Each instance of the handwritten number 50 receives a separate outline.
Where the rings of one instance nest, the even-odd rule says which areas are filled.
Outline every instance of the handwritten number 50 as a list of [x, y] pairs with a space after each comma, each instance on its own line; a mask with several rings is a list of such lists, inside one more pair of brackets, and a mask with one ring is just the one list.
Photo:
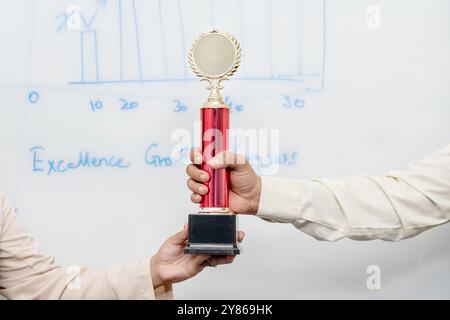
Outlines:
[[284, 100], [283, 107], [288, 108], [303, 108], [305, 105], [305, 101], [302, 99], [286, 95], [284, 95]]

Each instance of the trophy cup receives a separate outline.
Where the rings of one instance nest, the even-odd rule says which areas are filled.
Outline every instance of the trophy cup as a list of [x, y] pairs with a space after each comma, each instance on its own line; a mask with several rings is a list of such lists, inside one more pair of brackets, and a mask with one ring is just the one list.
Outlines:
[[188, 241], [184, 250], [188, 254], [224, 255], [235, 255], [240, 253], [241, 249], [237, 242], [237, 217], [229, 211], [229, 173], [227, 169], [213, 169], [207, 164], [208, 160], [228, 148], [229, 108], [224, 102], [220, 92], [223, 88], [221, 84], [223, 80], [227, 80], [236, 72], [241, 60], [241, 51], [239, 43], [231, 34], [214, 30], [208, 33], [201, 34], [193, 43], [189, 52], [189, 63], [194, 74], [208, 83], [209, 97], [201, 109], [202, 131], [202, 141], [201, 145], [203, 158], [201, 168], [209, 173], [210, 179], [206, 184], [209, 192], [203, 197], [198, 214], [189, 214], [188, 227]]

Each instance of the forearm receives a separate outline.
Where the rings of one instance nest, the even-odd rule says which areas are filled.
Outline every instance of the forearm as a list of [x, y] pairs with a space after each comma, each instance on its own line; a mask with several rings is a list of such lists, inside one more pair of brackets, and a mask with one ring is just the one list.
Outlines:
[[11, 207], [2, 195], [0, 196], [0, 294], [11, 299], [140, 299], [171, 298], [171, 286], [153, 289], [149, 258], [136, 266], [114, 266], [103, 268], [81, 268], [76, 266], [62, 267], [55, 264], [53, 257], [40, 251], [36, 242], [33, 238], [22, 226]]
[[413, 164], [406, 170], [379, 176], [368, 177], [360, 176], [336, 180], [331, 179], [293, 180], [263, 178], [261, 198], [258, 215], [263, 218], [279, 222], [291, 223], [301, 230], [320, 240], [334, 241], [346, 237], [359, 240], [381, 239], [393, 241], [414, 236], [425, 230], [449, 221], [450, 213], [450, 148], [447, 147], [429, 158]]
[[162, 287], [155, 290], [152, 285], [146, 260], [139, 265], [126, 267], [120, 266], [114, 266], [102, 268], [82, 268], [75, 266], [66, 267], [66, 268], [54, 266], [28, 267], [17, 269], [13, 272], [6, 273], [6, 277], [2, 281], [2, 287], [1, 294], [10, 299], [101, 299], [105, 300], [116, 299], [164, 299], [171, 298], [171, 287]]
[[171, 298], [171, 286], [164, 287], [164, 286], [154, 289], [151, 279], [149, 264], [149, 260], [145, 260], [138, 264], [133, 266], [112, 266], [104, 268], [83, 268], [79, 270], [75, 269], [72, 270], [75, 276], [62, 293], [59, 299], [142, 299], [167, 299]]

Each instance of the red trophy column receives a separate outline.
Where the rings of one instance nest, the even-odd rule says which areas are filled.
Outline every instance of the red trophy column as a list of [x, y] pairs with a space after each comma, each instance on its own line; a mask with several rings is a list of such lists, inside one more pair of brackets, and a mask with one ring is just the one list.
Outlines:
[[229, 173], [227, 169], [213, 169], [206, 163], [212, 158], [218, 154], [228, 149], [229, 110], [228, 106], [223, 104], [218, 107], [205, 107], [201, 109], [202, 131], [202, 144], [203, 162], [201, 166], [203, 170], [207, 171], [210, 175], [210, 179], [206, 185], [209, 191], [207, 195], [203, 196], [203, 199], [200, 205], [200, 212], [228, 212], [229, 202]]

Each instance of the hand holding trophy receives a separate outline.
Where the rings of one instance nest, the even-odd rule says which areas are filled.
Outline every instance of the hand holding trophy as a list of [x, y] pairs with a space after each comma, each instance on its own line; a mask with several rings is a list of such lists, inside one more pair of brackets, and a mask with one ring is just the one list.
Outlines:
[[189, 237], [184, 253], [195, 254], [220, 255], [234, 255], [239, 254], [241, 250], [237, 240], [237, 218], [229, 209], [229, 174], [227, 169], [213, 169], [206, 163], [218, 154], [228, 149], [229, 106], [225, 104], [221, 95], [222, 81], [227, 80], [234, 74], [240, 65], [241, 57], [241, 51], [240, 46], [236, 39], [229, 33], [224, 33], [214, 30], [208, 33], [200, 35], [193, 43], [189, 53], [189, 62], [193, 73], [209, 84], [207, 88], [210, 92], [208, 99], [201, 108], [202, 132], [202, 139], [201, 148], [203, 157], [201, 168], [209, 173], [210, 178], [206, 185], [209, 192], [204, 196], [198, 213], [189, 215]]

